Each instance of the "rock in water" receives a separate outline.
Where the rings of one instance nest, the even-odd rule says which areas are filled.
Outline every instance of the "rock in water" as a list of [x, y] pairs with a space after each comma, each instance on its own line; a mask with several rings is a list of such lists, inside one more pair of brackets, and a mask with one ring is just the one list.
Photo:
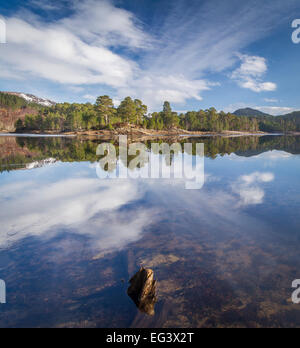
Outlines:
[[149, 269], [141, 268], [129, 281], [130, 285], [127, 291], [128, 295], [134, 302], [139, 309], [141, 311], [149, 315], [155, 315], [154, 307], [157, 300], [156, 293], [156, 280], [154, 280], [154, 274], [153, 270]]

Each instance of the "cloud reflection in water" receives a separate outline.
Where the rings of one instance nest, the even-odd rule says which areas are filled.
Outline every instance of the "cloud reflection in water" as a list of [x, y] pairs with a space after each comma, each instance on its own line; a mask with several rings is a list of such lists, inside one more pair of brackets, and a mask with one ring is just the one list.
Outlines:
[[89, 178], [69, 178], [46, 185], [39, 185], [32, 181], [25, 181], [21, 183], [13, 183], [0, 187], [0, 206], [4, 207], [0, 211], [1, 228], [0, 239], [0, 246], [2, 247], [30, 236], [49, 238], [54, 236], [64, 228], [73, 233], [83, 234], [91, 239], [93, 245], [97, 250], [118, 249], [130, 242], [137, 240], [141, 236], [143, 229], [150, 220], [150, 210], [138, 209], [121, 212], [119, 209], [142, 197], [137, 186], [128, 181], [101, 181]]

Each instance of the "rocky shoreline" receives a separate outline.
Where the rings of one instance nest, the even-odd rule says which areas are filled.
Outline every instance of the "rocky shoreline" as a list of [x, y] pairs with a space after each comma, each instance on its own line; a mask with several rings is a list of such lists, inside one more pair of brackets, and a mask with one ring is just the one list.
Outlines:
[[[95, 137], [112, 138], [121, 135], [126, 135], [130, 137], [140, 138], [141, 137], [156, 137], [154, 138], [163, 137], [189, 137], [196, 136], [194, 137], [211, 136], [259, 136], [271, 134], [264, 132], [253, 132], [233, 131], [211, 132], [191, 131], [187, 131], [183, 129], [178, 128], [174, 128], [169, 130], [156, 130], [133, 127], [126, 127], [113, 130], [101, 130], [85, 131], [67, 132], [63, 132], [59, 133], [54, 131], [46, 131], [42, 132], [38, 131], [33, 131], [29, 134], [35, 135], [56, 135], [67, 136], [90, 137]], [[27, 134], [29, 133], [15, 133], [9, 133], [12, 135], [18, 135]], [[0, 134], [7, 133], [7, 132], [0, 131]]]

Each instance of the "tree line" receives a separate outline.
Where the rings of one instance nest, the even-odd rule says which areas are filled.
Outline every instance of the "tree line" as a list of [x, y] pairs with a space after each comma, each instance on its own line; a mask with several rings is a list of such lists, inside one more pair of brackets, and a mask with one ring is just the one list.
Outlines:
[[257, 117], [258, 123], [259, 121], [259, 126], [260, 130], [267, 132], [299, 132], [300, 130], [300, 113], [299, 111], [283, 116], [263, 116]]
[[109, 96], [101, 96], [97, 98], [95, 105], [88, 103], [84, 104], [68, 103], [57, 104], [53, 106], [41, 108], [38, 114], [32, 114], [26, 115], [25, 120], [18, 119], [15, 125], [17, 131], [59, 131], [57, 132], [92, 130], [114, 129], [131, 124], [145, 129], [164, 130], [175, 128], [179, 128], [191, 131], [213, 131], [217, 132], [226, 130], [241, 131], [259, 131], [259, 126], [256, 118], [239, 117], [229, 113], [218, 112], [213, 108], [196, 112], [195, 111], [179, 114], [171, 109], [170, 103], [166, 101], [161, 112], [155, 112], [151, 114], [147, 114], [148, 108], [141, 100], [127, 97], [122, 101], [118, 107], [115, 107], [112, 100]]
[[231, 113], [219, 112], [214, 108], [197, 111], [191, 111], [179, 114], [173, 111], [168, 101], [164, 102], [162, 111], [149, 114], [147, 106], [140, 100], [127, 97], [122, 101], [118, 107], [115, 107], [113, 101], [108, 95], [98, 97], [95, 104], [87, 103], [86, 104], [66, 103], [57, 104], [50, 107], [41, 107], [38, 113], [26, 115], [25, 120], [18, 119], [15, 125], [17, 132], [26, 131], [42, 131], [73, 132], [89, 130], [117, 129], [129, 125], [133, 125], [147, 129], [160, 130], [168, 130], [174, 128], [184, 129], [190, 131], [216, 132], [229, 131], [246, 131], [251, 132], [262, 131], [275, 132], [300, 131], [300, 118], [298, 113], [289, 117], [276, 117], [272, 116], [264, 117], [257, 117], [237, 116]]

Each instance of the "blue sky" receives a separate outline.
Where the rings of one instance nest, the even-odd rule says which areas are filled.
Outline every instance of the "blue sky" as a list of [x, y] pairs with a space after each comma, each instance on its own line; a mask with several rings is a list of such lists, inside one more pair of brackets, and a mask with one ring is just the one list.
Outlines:
[[238, 108], [249, 106], [277, 115], [300, 109], [299, 93], [300, 77], [300, 44], [292, 43], [292, 21], [300, 17], [300, 0], [188, 0], [75, 0], [55, 1], [33, 0], [26, 1], [12, 0], [8, 1], [0, 0], [0, 13], [6, 24], [7, 44], [0, 44], [0, 90], [30, 93], [59, 102], [94, 102], [97, 95], [108, 94], [112, 96], [116, 104], [127, 95], [142, 99], [152, 111], [159, 111], [164, 100], [169, 100], [176, 111], [205, 109], [213, 106], [219, 110], [232, 111]]

